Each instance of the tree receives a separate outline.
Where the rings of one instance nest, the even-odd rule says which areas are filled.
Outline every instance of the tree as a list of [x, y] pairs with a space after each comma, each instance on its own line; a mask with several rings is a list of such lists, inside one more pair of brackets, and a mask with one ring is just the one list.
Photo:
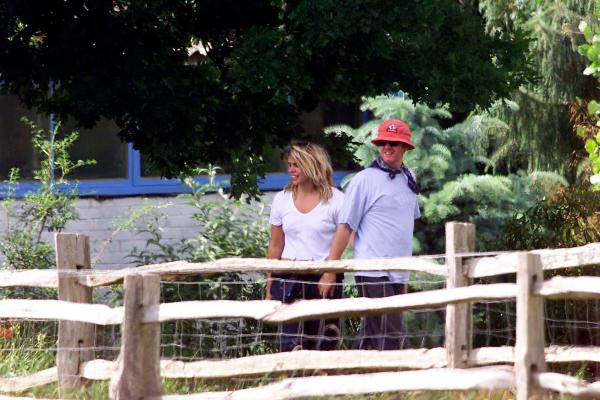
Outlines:
[[534, 82], [521, 87], [510, 96], [511, 101], [498, 103], [492, 109], [491, 114], [507, 122], [510, 126], [506, 150], [512, 153], [512, 158], [507, 160], [507, 169], [524, 168], [530, 171], [541, 170], [551, 170], [567, 175], [573, 182], [577, 174], [577, 164], [583, 158], [579, 141], [574, 133], [580, 113], [577, 98], [587, 100], [599, 97], [595, 79], [581, 74], [586, 67], [585, 61], [577, 52], [578, 46], [584, 43], [584, 37], [577, 30], [580, 20], [592, 21], [594, 14], [595, 0], [480, 0], [479, 6], [487, 22], [487, 29], [491, 32], [511, 32], [516, 29], [525, 29], [531, 37], [530, 52], [538, 77]]
[[[506, 155], [501, 149], [510, 128], [503, 122], [485, 115], [471, 114], [462, 122], [443, 130], [440, 122], [453, 118], [446, 107], [431, 108], [426, 105], [398, 97], [380, 96], [363, 100], [362, 109], [371, 111], [375, 118], [356, 129], [343, 125], [325, 128], [328, 134], [341, 134], [351, 138], [350, 150], [361, 166], [368, 167], [378, 155], [376, 147], [370, 143], [383, 119], [398, 118], [406, 121], [410, 126], [415, 149], [406, 153], [404, 160], [407, 166], [415, 172], [420, 189], [419, 202], [422, 216], [415, 228], [415, 240], [413, 246], [415, 252], [423, 254], [436, 254], [444, 251], [444, 221], [468, 221], [477, 225], [478, 250], [497, 250], [500, 240], [502, 224], [510, 219], [515, 212], [522, 211], [533, 205], [536, 199], [542, 196], [547, 188], [560, 184], [567, 185], [565, 179], [557, 174], [540, 172], [528, 175], [523, 171], [508, 175], [496, 173], [494, 168]], [[347, 181], [353, 177], [348, 175]]]
[[[321, 100], [348, 101], [369, 95], [401, 89], [409, 92], [413, 98], [431, 103], [448, 102], [455, 112], [466, 114], [474, 105], [488, 106], [493, 99], [504, 97], [528, 79], [527, 42], [521, 31], [487, 34], [481, 17], [474, 8], [452, 0], [439, 0], [423, 2], [388, 0], [281, 0], [242, 2], [227, 0], [74, 0], [66, 1], [0, 0], [0, 91], [18, 95], [27, 106], [75, 120], [83, 126], [91, 126], [102, 117], [116, 121], [122, 139], [133, 142], [167, 178], [208, 162], [217, 163], [232, 173], [233, 195], [256, 189], [256, 177], [265, 173], [265, 157], [274, 146], [283, 144], [298, 133], [298, 113], [313, 109]], [[202, 54], [191, 63], [187, 51], [194, 44]]]

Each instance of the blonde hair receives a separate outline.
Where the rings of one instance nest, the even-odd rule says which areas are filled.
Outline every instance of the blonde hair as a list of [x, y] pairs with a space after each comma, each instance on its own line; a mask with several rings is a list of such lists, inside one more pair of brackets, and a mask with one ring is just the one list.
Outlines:
[[[308, 142], [303, 143], [294, 143], [284, 150], [283, 157], [285, 160], [291, 158], [295, 161], [302, 172], [313, 184], [316, 188], [322, 200], [327, 201], [334, 195], [332, 189], [335, 185], [332, 177], [333, 173], [330, 158], [327, 152], [322, 146]], [[295, 197], [298, 188], [290, 180], [283, 190], [287, 191], [291, 191]]]

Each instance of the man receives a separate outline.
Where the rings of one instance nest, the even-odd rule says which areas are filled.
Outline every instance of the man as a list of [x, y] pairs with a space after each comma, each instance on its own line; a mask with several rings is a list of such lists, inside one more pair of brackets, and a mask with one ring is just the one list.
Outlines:
[[[329, 260], [339, 260], [351, 234], [355, 232], [354, 245], [354, 259], [410, 257], [412, 253], [412, 244], [414, 220], [421, 216], [417, 200], [418, 189], [413, 173], [403, 164], [403, 158], [406, 151], [414, 149], [408, 125], [404, 121], [392, 119], [384, 121], [378, 128], [378, 136], [371, 142], [378, 147], [379, 157], [367, 168], [357, 174], [351, 181], [346, 191], [345, 201], [339, 216], [339, 224], [335, 234], [329, 256]], [[379, 350], [402, 349], [404, 345], [405, 333], [401, 312], [379, 316], [364, 317], [361, 322], [361, 327], [356, 346], [362, 349], [374, 349]], [[355, 276], [360, 297], [384, 297], [406, 293], [409, 272], [357, 272]], [[323, 284], [319, 286], [324, 298], [333, 287]]]

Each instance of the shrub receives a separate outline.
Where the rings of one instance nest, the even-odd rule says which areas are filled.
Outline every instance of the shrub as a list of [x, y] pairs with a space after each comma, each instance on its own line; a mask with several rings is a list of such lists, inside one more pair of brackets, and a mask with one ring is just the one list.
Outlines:
[[594, 242], [600, 242], [600, 192], [592, 191], [588, 184], [558, 189], [555, 193], [538, 201], [535, 205], [522, 212], [515, 213], [512, 219], [506, 222], [503, 228], [503, 247], [507, 249], [522, 250], [545, 248], [554, 248], [575, 247]]
[[[34, 171], [34, 179], [39, 185], [35, 191], [27, 194], [18, 202], [15, 195], [19, 182], [19, 169], [13, 168], [10, 172], [6, 191], [3, 195], [0, 204], [7, 216], [7, 226], [5, 231], [0, 233], [0, 251], [4, 256], [3, 267], [18, 269], [45, 269], [54, 267], [54, 249], [42, 236], [44, 232], [59, 232], [64, 229], [67, 222], [78, 218], [73, 205], [77, 195], [76, 187], [68, 191], [64, 190], [68, 175], [77, 168], [95, 163], [91, 160], [72, 162], [68, 150], [78, 138], [78, 132], [63, 134], [60, 122], [56, 124], [52, 133], [43, 131], [25, 117], [21, 120], [30, 127], [32, 134], [32, 141], [34, 148], [39, 155], [40, 167]], [[0, 291], [2, 297], [42, 298], [56, 296], [56, 290], [33, 288], [13, 288]]]
[[[190, 194], [181, 195], [195, 210], [192, 218], [197, 221], [201, 230], [197, 236], [175, 243], [168, 243], [163, 238], [159, 223], [166, 215], [155, 215], [136, 231], [150, 236], [143, 249], [134, 248], [129, 257], [138, 265], [143, 265], [181, 260], [196, 262], [210, 261], [227, 257], [265, 257], [270, 231], [264, 207], [260, 203], [255, 207], [247, 204], [242, 200], [230, 199], [224, 192], [224, 183], [216, 180], [217, 167], [195, 171], [197, 175], [204, 174], [208, 175], [208, 183], [200, 184], [190, 177], [186, 177], [182, 180], [191, 190]], [[205, 357], [223, 357], [270, 352], [275, 348], [257, 338], [261, 335], [271, 332], [275, 328], [266, 328], [254, 321], [235, 320], [231, 321], [186, 321], [163, 325], [163, 334], [173, 336], [174, 346], [164, 346], [166, 354], [173, 357], [194, 357], [203, 349], [209, 349], [211, 354], [201, 354]], [[252, 300], [263, 299], [265, 284], [246, 274], [232, 272], [210, 276], [202, 275], [182, 283], [164, 283], [162, 289], [163, 301], [168, 302], [191, 300]], [[219, 200], [205, 200], [208, 193], [215, 193]]]
[[10, 170], [7, 188], [0, 203], [7, 216], [7, 230], [0, 234], [0, 251], [5, 257], [4, 266], [18, 269], [51, 268], [54, 264], [52, 247], [42, 237], [43, 232], [60, 232], [68, 222], [77, 218], [73, 205], [77, 195], [76, 187], [69, 191], [64, 191], [61, 186], [67, 183], [67, 176], [74, 170], [86, 165], [95, 164], [94, 160], [80, 160], [72, 163], [68, 150], [78, 138], [78, 132], [74, 131], [63, 136], [60, 122], [56, 124], [52, 133], [47, 134], [25, 117], [21, 120], [31, 128], [33, 145], [40, 158], [40, 167], [34, 171], [34, 180], [39, 183], [38, 190], [27, 194], [21, 201], [16, 202], [15, 191], [19, 184], [19, 171], [16, 167]]

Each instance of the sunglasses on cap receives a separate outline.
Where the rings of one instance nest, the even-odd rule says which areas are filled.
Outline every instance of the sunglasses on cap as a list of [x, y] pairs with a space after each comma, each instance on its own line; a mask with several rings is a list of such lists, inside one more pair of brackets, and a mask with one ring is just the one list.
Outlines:
[[401, 143], [402, 142], [394, 141], [378, 141], [376, 144], [376, 146], [380, 147], [384, 147], [386, 145], [393, 147], [399, 146]]

